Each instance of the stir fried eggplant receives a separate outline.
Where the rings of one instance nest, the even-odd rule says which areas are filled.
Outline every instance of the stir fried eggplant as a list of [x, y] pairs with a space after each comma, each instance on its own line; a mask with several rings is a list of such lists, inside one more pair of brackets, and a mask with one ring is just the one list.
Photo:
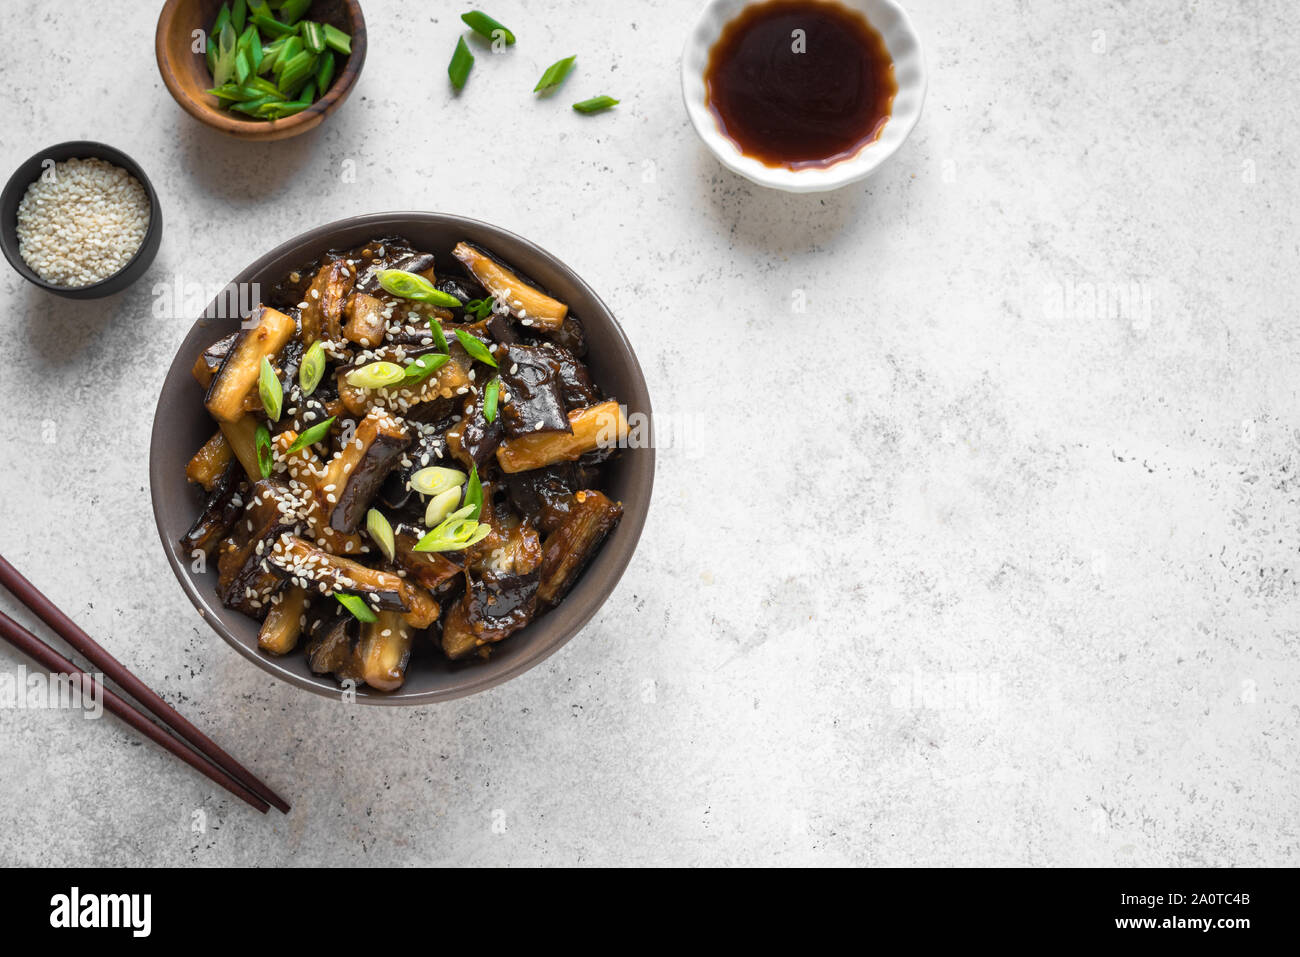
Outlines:
[[241, 330], [218, 340], [196, 357], [193, 372], [218, 429], [187, 464], [187, 477], [207, 495], [181, 547], [216, 555], [219, 597], [226, 605], [260, 621], [259, 648], [281, 656], [303, 645], [310, 670], [386, 692], [401, 688], [417, 646], [434, 646], [450, 660], [489, 656], [496, 644], [519, 632], [564, 599], [618, 521], [623, 507], [599, 490], [601, 464], [628, 433], [619, 402], [599, 391], [582, 360], [586, 347], [581, 322], [567, 307], [483, 248], [460, 242], [443, 261], [392, 236], [304, 264], [277, 283]]

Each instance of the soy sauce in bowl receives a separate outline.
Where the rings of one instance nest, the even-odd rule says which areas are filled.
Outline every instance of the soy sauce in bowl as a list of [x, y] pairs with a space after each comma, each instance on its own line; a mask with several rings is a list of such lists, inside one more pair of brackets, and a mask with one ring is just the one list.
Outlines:
[[705, 79], [709, 106], [722, 132], [744, 153], [768, 166], [791, 169], [824, 168], [851, 157], [878, 138], [888, 120], [897, 87], [892, 60], [880, 34], [860, 14], [835, 3], [818, 0], [773, 0], [749, 7], [727, 25], [711, 49]]

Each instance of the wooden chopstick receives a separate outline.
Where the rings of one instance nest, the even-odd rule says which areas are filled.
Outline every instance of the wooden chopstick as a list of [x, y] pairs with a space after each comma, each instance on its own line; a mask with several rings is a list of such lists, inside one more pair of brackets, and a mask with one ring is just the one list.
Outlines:
[[246, 788], [238, 781], [168, 734], [92, 675], [84, 671], [5, 614], [0, 613], [0, 636], [54, 674], [79, 675], [82, 683], [82, 694], [93, 694], [96, 688], [102, 698], [105, 708], [130, 726], [263, 813], [269, 810], [267, 802]]
[[[169, 705], [162, 698], [128, 670], [63, 613], [13, 567], [4, 557], [0, 555], [0, 582], [95, 667], [208, 759], [265, 802], [285, 813], [290, 810], [290, 805]], [[25, 632], [39, 643], [40, 639]]]

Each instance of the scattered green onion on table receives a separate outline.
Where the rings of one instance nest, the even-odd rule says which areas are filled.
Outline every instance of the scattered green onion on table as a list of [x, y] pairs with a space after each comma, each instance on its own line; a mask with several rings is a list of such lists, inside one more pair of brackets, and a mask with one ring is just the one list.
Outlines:
[[265, 0], [223, 2], [206, 40], [206, 61], [214, 83], [208, 91], [223, 108], [257, 119], [276, 120], [300, 113], [328, 91], [339, 67], [337, 57], [351, 55], [351, 36], [333, 25], [306, 19], [312, 0], [282, 0], [276, 3]]

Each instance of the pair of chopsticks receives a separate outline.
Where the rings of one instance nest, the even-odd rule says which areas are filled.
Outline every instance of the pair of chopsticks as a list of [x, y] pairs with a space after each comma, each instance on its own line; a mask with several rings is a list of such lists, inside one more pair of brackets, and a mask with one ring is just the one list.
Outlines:
[[108, 677], [174, 733], [169, 734], [142, 711], [0, 611], [0, 636], [51, 672], [79, 676], [84, 690], [98, 691], [108, 711], [151, 740], [264, 814], [272, 806], [287, 814], [291, 806], [213, 742], [107, 652], [32, 585], [7, 560], [0, 556], [0, 583], [102, 673]]

